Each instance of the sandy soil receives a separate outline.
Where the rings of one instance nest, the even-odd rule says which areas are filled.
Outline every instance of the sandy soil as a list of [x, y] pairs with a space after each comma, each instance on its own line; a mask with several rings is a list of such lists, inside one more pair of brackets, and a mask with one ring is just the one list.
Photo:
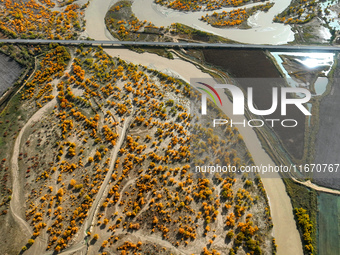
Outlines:
[[[270, 179], [262, 179], [270, 201], [272, 216], [274, 227], [274, 233], [278, 247], [278, 255], [294, 254], [295, 255], [303, 254], [301, 240], [295, 223], [291, 204], [283, 183], [279, 176], [274, 176], [278, 178]], [[118, 56], [125, 60], [151, 67], [161, 71], [165, 69], [171, 70], [175, 73], [180, 74], [187, 82], [192, 78], [209, 78], [210, 76], [197, 69], [193, 64], [177, 59], [171, 60], [160, 57], [154, 54], [145, 53], [140, 54], [124, 49], [109, 49], [105, 51], [113, 57]], [[97, 40], [103, 40], [108, 39], [105, 34], [106, 29], [101, 29], [104, 25], [105, 10], [109, 9], [110, 3], [98, 0], [96, 2], [92, 1], [85, 13], [85, 17], [87, 21], [86, 31], [89, 36]], [[270, 164], [275, 165], [263, 149], [254, 131], [250, 128], [243, 128], [239, 130], [256, 163]], [[230, 115], [232, 107], [231, 103], [223, 93], [219, 93], [224, 95], [223, 101], [227, 102], [224, 106], [223, 111], [228, 115]]]
[[[30, 225], [26, 221], [24, 218], [24, 214], [23, 207], [24, 201], [21, 200], [24, 198], [23, 193], [23, 185], [20, 184], [19, 175], [19, 171], [18, 160], [20, 149], [22, 137], [28, 127], [29, 127], [35, 122], [39, 121], [48, 111], [52, 109], [56, 102], [56, 98], [55, 98], [49, 102], [40, 109], [32, 116], [21, 130], [16, 139], [11, 160], [11, 168], [13, 181], [12, 185], [13, 189], [12, 198], [10, 205], [10, 210], [15, 220], [22, 225], [22, 231], [28, 232], [30, 236], [33, 232]], [[41, 244], [39, 239], [37, 239], [38, 243], [33, 247], [40, 247], [41, 249]], [[29, 251], [34, 253], [31, 254], [36, 254], [33, 249]], [[54, 93], [56, 95], [56, 89]]]
[[[33, 232], [31, 227], [28, 223], [24, 218], [25, 217], [22, 204], [25, 204], [23, 200], [24, 196], [23, 185], [20, 185], [19, 168], [18, 160], [23, 136], [25, 132], [32, 124], [41, 120], [43, 116], [45, 116], [52, 108], [56, 103], [56, 97], [58, 93], [56, 86], [61, 79], [57, 79], [52, 82], [53, 88], [52, 94], [54, 98], [37, 111], [33, 115], [27, 122], [24, 126], [20, 131], [15, 141], [13, 152], [11, 160], [11, 170], [13, 179], [12, 184], [13, 189], [12, 198], [10, 205], [10, 211], [14, 218], [30, 236]], [[41, 250], [45, 249], [45, 240], [41, 240], [41, 238], [37, 238], [34, 246], [29, 250], [27, 254], [41, 254]], [[71, 68], [70, 64], [65, 71], [69, 72]]]
[[[303, 254], [301, 241], [299, 233], [297, 229], [293, 214], [293, 210], [290, 199], [286, 192], [285, 186], [279, 175], [276, 173], [274, 174], [262, 176], [262, 181], [266, 190], [270, 204], [272, 218], [274, 227], [273, 228], [273, 232], [278, 248], [277, 255], [297, 254]], [[243, 137], [244, 141], [254, 160], [256, 165], [275, 165], [274, 163], [262, 147], [262, 146], [258, 139], [254, 130], [248, 126], [244, 128], [239, 128], [239, 131]], [[217, 89], [223, 103], [222, 111], [228, 116], [232, 116], [232, 104], [228, 99], [228, 97]], [[245, 117], [243, 116], [232, 117], [234, 122], [241, 122]]]

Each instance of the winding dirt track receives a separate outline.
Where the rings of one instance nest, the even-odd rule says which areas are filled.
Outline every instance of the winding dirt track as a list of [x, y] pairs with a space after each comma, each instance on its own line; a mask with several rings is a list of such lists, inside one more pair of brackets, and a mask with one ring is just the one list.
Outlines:
[[[295, 223], [291, 203], [282, 180], [278, 177], [273, 179], [262, 179], [269, 198], [271, 207], [271, 211], [274, 227], [274, 236], [278, 245], [277, 255], [285, 255], [290, 254], [299, 255], [303, 255], [301, 239]], [[201, 71], [192, 63], [178, 59], [171, 60], [149, 53], [139, 54], [126, 49], [106, 49], [105, 52], [113, 57], [119, 57], [127, 61], [151, 67], [160, 71], [169, 70], [175, 74], [179, 74], [184, 80], [188, 81], [192, 78], [211, 78], [211, 76]], [[106, 40], [108, 32], [104, 22], [104, 18], [110, 5], [110, 1], [104, 0], [93, 0], [85, 11], [86, 27], [86, 31], [89, 37], [98, 40]], [[245, 142], [255, 161], [260, 164], [264, 163], [274, 164], [262, 147], [254, 131], [250, 129], [238, 129], [243, 137]], [[229, 117], [231, 114], [232, 104], [226, 96], [222, 99], [226, 104], [223, 110]]]
[[[52, 81], [53, 89], [51, 94], [55, 97], [36, 112], [31, 117], [23, 127], [20, 131], [15, 141], [15, 142], [11, 159], [12, 188], [12, 199], [10, 205], [10, 211], [16, 221], [20, 223], [27, 231], [31, 236], [33, 232], [31, 227], [28, 223], [24, 218], [24, 215], [22, 215], [23, 204], [25, 203], [20, 196], [23, 192], [21, 183], [19, 179], [19, 170], [18, 160], [20, 149], [22, 142], [22, 137], [26, 130], [26, 128], [30, 126], [34, 123], [40, 121], [45, 114], [53, 108], [56, 103], [56, 97], [58, 93], [56, 89], [56, 84], [58, 84], [61, 78]], [[47, 240], [43, 240], [40, 236], [35, 241], [35, 243], [31, 249], [26, 253], [35, 255], [41, 253], [40, 250], [44, 249]], [[16, 93], [20, 91], [33, 75], [35, 73], [37, 64], [37, 55], [35, 58], [35, 66], [34, 71]], [[65, 72], [69, 72], [71, 68], [71, 64], [73, 61], [73, 56], [70, 63], [65, 70]]]
[[[272, 216], [274, 223], [274, 234], [279, 245], [278, 254], [292, 254], [297, 255], [302, 254], [302, 247], [300, 237], [295, 230], [291, 233], [289, 229], [297, 228], [292, 216], [292, 208], [282, 180], [278, 179], [262, 179], [270, 200]], [[54, 99], [37, 111], [21, 130], [16, 140], [11, 161], [12, 166], [11, 169], [13, 177], [13, 191], [12, 200], [10, 204], [10, 210], [15, 219], [27, 230], [32, 233], [29, 225], [20, 214], [22, 207], [20, 196], [22, 190], [22, 186], [20, 186], [19, 177], [18, 157], [22, 136], [28, 126], [37, 121], [43, 116], [56, 101]], [[110, 55], [115, 56], [119, 55], [124, 59], [142, 64], [148, 62], [157, 65], [156, 69], [161, 70], [165, 68], [169, 68], [181, 74], [187, 80], [193, 77], [207, 77], [207, 74], [203, 74], [191, 64], [184, 64], [184, 61], [175, 60], [171, 61], [152, 54], [139, 54], [123, 49], [118, 50], [106, 50]], [[83, 250], [86, 247], [83, 234], [91, 225], [94, 216], [110, 178], [113, 167], [110, 166], [110, 170], [104, 180], [89, 213], [89, 217], [83, 226], [83, 233], [77, 238], [82, 239], [80, 242], [76, 243], [68, 248], [60, 254], [70, 254], [78, 251], [77, 254], [87, 253]], [[100, 37], [105, 37], [99, 39], [106, 39], [105, 32], [104, 17], [107, 9], [99, 10], [102, 5], [95, 6], [93, 0], [86, 11], [86, 13], [92, 12], [91, 19], [87, 19], [87, 31], [90, 37], [97, 39]], [[113, 155], [111, 165], [115, 162], [118, 150], [122, 144], [126, 128], [127, 120], [124, 124], [120, 140], [112, 154]], [[328, 188], [323, 188], [308, 182], [300, 182], [295, 180], [303, 185], [325, 192]], [[155, 242], [159, 242], [162, 240], [145, 236], [137, 236]], [[262, 161], [261, 157], [253, 157], [258, 162]], [[259, 148], [254, 148], [249, 150], [254, 153]], [[90, 31], [91, 23], [94, 30]], [[162, 244], [167, 247], [170, 244]], [[96, 0], [102, 2], [105, 0]], [[287, 221], [286, 217], [290, 218]], [[49, 252], [48, 255], [54, 252]]]
[[19, 179], [19, 171], [18, 160], [20, 148], [22, 137], [25, 132], [27, 127], [31, 126], [34, 122], [38, 122], [41, 118], [41, 117], [45, 115], [48, 110], [53, 107], [56, 102], [55, 98], [49, 102], [37, 111], [27, 122], [21, 130], [16, 138], [13, 150], [11, 161], [11, 171], [13, 181], [12, 182], [13, 191], [12, 195], [12, 199], [10, 203], [10, 211], [18, 223], [20, 223], [25, 230], [30, 234], [34, 233], [33, 232], [30, 226], [23, 217], [22, 212], [24, 202], [20, 196], [22, 194], [22, 190], [23, 186], [22, 183]]
[[[20, 202], [21, 186], [18, 179], [19, 172], [18, 162], [19, 152], [22, 136], [26, 129], [31, 123], [36, 120], [35, 113], [32, 117], [24, 126], [20, 131], [17, 137], [14, 145], [13, 152], [11, 160], [12, 182], [12, 198], [10, 204], [10, 211], [13, 215], [14, 219], [26, 228], [29, 234], [33, 233], [28, 223], [20, 216], [18, 211], [20, 211], [21, 206]], [[36, 56], [35, 58], [35, 65], [34, 70], [27, 80], [24, 83], [16, 93], [15, 95], [21, 90], [36, 71]], [[48, 104], [46, 105], [37, 112], [36, 112], [39, 116], [43, 113], [45, 108]], [[43, 112], [37, 113], [42, 110]]]
[[323, 192], [331, 194], [340, 195], [340, 190], [336, 190], [320, 186], [317, 185], [313, 183], [309, 180], [308, 180], [304, 182], [298, 180], [293, 177], [291, 177], [294, 182], [295, 180], [295, 182], [320, 192]]
[[130, 115], [125, 121], [121, 131], [120, 133], [119, 140], [111, 154], [111, 159], [109, 169], [103, 182], [96, 196], [96, 198], [88, 213], [88, 217], [87, 220], [84, 225], [84, 233], [86, 236], [86, 232], [88, 228], [92, 226], [95, 213], [98, 210], [100, 201], [102, 200], [104, 192], [105, 191], [110, 180], [113, 172], [116, 159], [118, 155], [118, 152], [125, 139], [125, 134], [132, 117]]
[[[59, 253], [64, 255], [73, 253], [78, 252], [77, 254], [86, 254], [86, 244], [85, 239], [87, 234], [87, 230], [92, 227], [93, 223], [96, 213], [100, 206], [101, 201], [104, 196], [105, 191], [107, 190], [107, 186], [111, 178], [111, 177], [119, 150], [125, 139], [125, 134], [131, 121], [132, 116], [129, 116], [125, 121], [119, 136], [119, 140], [112, 152], [110, 157], [111, 159], [110, 163], [109, 170], [106, 175], [104, 180], [88, 213], [88, 216], [82, 227], [82, 230], [79, 231], [79, 234], [76, 239], [74, 244], [64, 250], [63, 252]], [[53, 252], [47, 252], [43, 255], [49, 255], [53, 254]]]

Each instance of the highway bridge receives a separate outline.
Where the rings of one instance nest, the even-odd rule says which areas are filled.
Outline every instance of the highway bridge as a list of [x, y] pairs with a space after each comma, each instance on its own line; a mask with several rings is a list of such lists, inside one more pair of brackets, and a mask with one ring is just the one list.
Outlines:
[[75, 46], [79, 45], [90, 46], [100, 46], [108, 48], [115, 48], [124, 46], [145, 47], [159, 47], [176, 48], [180, 47], [185, 48], [203, 48], [246, 49], [256, 49], [276, 51], [293, 51], [320, 52], [329, 52], [340, 51], [340, 46], [314, 46], [308, 45], [304, 46], [292, 45], [269, 45], [247, 44], [214, 43], [207, 43], [185, 42], [155, 42], [133, 41], [121, 41], [99, 40], [56, 40], [34, 39], [0, 39], [0, 43], [19, 44], [28, 44], [32, 45], [37, 44], [44, 44], [57, 43], [63, 45]]

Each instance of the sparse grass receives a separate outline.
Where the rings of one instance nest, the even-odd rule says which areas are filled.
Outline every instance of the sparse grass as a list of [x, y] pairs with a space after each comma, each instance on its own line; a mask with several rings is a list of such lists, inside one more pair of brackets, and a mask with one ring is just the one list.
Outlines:
[[[0, 121], [2, 122], [0, 125], [0, 147], [6, 151], [6, 147], [10, 144], [7, 138], [6, 140], [5, 137], [9, 136], [18, 131], [18, 126], [17, 124], [19, 115], [20, 116], [24, 118], [22, 120], [24, 123], [25, 119], [23, 112], [24, 113], [20, 108], [21, 102], [19, 93], [12, 98], [11, 99], [6, 108], [1, 112], [0, 117]], [[8, 135], [4, 135], [7, 131]]]

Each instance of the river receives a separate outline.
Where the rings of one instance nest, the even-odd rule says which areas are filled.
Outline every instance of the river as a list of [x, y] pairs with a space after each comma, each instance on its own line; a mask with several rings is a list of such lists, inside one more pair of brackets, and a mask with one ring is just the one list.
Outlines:
[[[262, 180], [270, 202], [271, 213], [274, 226], [273, 231], [274, 236], [278, 245], [278, 255], [283, 255], [290, 254], [299, 255], [303, 254], [301, 239], [296, 227], [291, 204], [289, 196], [287, 195], [283, 181], [277, 175], [276, 178], [263, 178]], [[119, 57], [127, 61], [146, 66], [169, 73], [170, 72], [181, 77], [188, 82], [192, 78], [211, 78], [208, 74], [204, 73], [192, 64], [177, 58], [173, 60], [167, 59], [154, 54], [146, 53], [141, 54], [125, 49], [105, 49], [106, 52], [113, 57]], [[86, 32], [89, 37], [98, 40], [104, 40], [111, 39], [107, 35], [107, 31], [105, 27], [104, 18], [108, 9], [115, 1], [111, 2], [106, 0], [92, 0], [85, 12], [86, 26]], [[247, 127], [245, 128], [239, 128], [239, 130], [256, 164], [269, 164], [274, 165], [274, 163], [262, 147], [253, 129]], [[231, 115], [232, 104], [226, 97], [224, 93], [220, 93], [224, 102], [223, 110], [227, 115]], [[149, 6], [143, 6], [143, 11], [149, 9]], [[244, 118], [244, 115], [239, 118]]]
[[[260, 12], [251, 17], [248, 21], [248, 24], [253, 28], [245, 30], [241, 30], [236, 28], [217, 28], [213, 27], [207, 23], [200, 20], [201, 16], [215, 12], [229, 11], [236, 8], [223, 8], [219, 10], [211, 11], [187, 12], [186, 13], [164, 7], [153, 3], [153, 0], [139, 0], [133, 2], [132, 10], [140, 20], [146, 20], [151, 22], [157, 26], [168, 26], [172, 23], [180, 23], [208, 32], [236, 41], [243, 43], [262, 44], [271, 44], [275, 45], [290, 42], [294, 40], [294, 34], [291, 30], [291, 26], [278, 23], [273, 23], [272, 21], [276, 14], [281, 12], [290, 4], [291, 0], [276, 0], [270, 1], [275, 3], [273, 7], [266, 13]], [[261, 1], [260, 3], [247, 5], [249, 7], [256, 5], [263, 4]]]
[[[275, 45], [280, 44], [285, 44], [294, 40], [294, 34], [292, 31], [290, 26], [279, 23], [273, 23], [272, 21], [275, 15], [283, 11], [289, 4], [292, 0], [273, 0], [274, 5], [267, 13], [260, 12], [249, 18], [248, 23], [252, 28], [246, 30], [242, 30], [234, 28], [215, 28], [205, 22], [199, 20], [202, 15], [210, 14], [215, 11], [203, 11], [186, 13], [170, 9], [153, 3], [153, 0], [139, 0], [132, 3], [132, 10], [140, 20], [146, 20], [151, 22], [157, 26], [168, 26], [176, 22], [180, 23], [205, 31], [233, 40], [243, 43], [262, 44], [271, 44]], [[104, 16], [105, 18], [106, 11], [118, 0], [106, 1], [95, 0], [97, 6], [88, 8], [85, 15], [87, 22], [86, 27], [88, 31], [93, 29], [97, 31], [98, 40], [114, 39], [107, 30], [105, 26], [104, 19], [100, 20], [100, 25], [90, 21], [97, 18], [94, 17], [101, 15], [105, 12]], [[224, 8], [216, 11], [220, 12], [224, 10], [229, 11], [235, 8]], [[251, 4], [247, 7], [250, 7], [259, 4]]]
[[292, 79], [292, 78], [283, 65], [283, 61], [279, 55], [287, 55], [291, 56], [304, 57], [304, 61], [298, 58], [296, 60], [305, 66], [311, 69], [314, 69], [318, 67], [324, 67], [324, 71], [321, 72], [323, 75], [318, 77], [314, 84], [310, 84], [310, 86], [313, 86], [315, 93], [311, 96], [321, 96], [326, 90], [328, 84], [328, 80], [327, 76], [332, 68], [334, 61], [335, 53], [325, 53], [311, 52], [307, 53], [297, 52], [269, 52], [275, 59], [281, 70], [284, 74], [287, 81], [290, 86], [295, 87], [299, 87], [302, 85]]

